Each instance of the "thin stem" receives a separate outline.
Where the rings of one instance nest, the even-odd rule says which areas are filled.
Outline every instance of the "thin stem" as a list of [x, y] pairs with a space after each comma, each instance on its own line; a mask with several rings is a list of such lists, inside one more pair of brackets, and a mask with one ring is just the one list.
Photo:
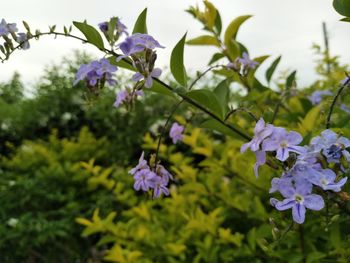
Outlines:
[[173, 115], [179, 107], [183, 102], [185, 100], [181, 100], [176, 104], [175, 105], [169, 115], [163, 127], [162, 128], [159, 138], [158, 137], [158, 142], [155, 156], [155, 160], [154, 169], [156, 169], [158, 160], [159, 151], [161, 143], [161, 141], [165, 133], [166, 128], [169, 122]]
[[254, 119], [255, 122], [258, 122], [258, 118], [250, 111], [244, 108], [235, 108], [237, 109], [232, 109], [226, 116], [224, 120], [227, 121], [230, 116], [239, 111], [242, 111], [246, 113], [253, 119]]
[[345, 82], [342, 84], [333, 100], [331, 105], [330, 108], [327, 118], [326, 127], [326, 129], [329, 129], [331, 124], [331, 117], [336, 103], [338, 98], [344, 89], [350, 82], [350, 78], [348, 74], [346, 73], [347, 78]]
[[198, 76], [192, 83], [189, 87], [189, 89], [190, 91], [193, 87], [202, 77], [213, 69], [219, 67], [223, 67], [223, 65], [216, 65], [212, 66], [207, 69]]

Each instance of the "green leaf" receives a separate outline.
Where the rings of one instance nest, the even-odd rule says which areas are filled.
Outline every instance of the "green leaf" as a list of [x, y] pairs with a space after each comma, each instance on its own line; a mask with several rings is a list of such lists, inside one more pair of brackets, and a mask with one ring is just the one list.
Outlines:
[[193, 90], [186, 93], [186, 96], [203, 106], [216, 116], [221, 118], [222, 119], [223, 119], [223, 114], [224, 116], [223, 109], [217, 96], [215, 93], [207, 89], [200, 89], [196, 90]]
[[278, 58], [274, 60], [270, 67], [267, 69], [266, 74], [266, 78], [269, 83], [271, 79], [273, 74], [275, 71], [275, 70], [277, 67], [281, 59], [281, 56], [278, 57]]
[[131, 71], [136, 71], [134, 67], [130, 64], [132, 62], [128, 63], [125, 60], [125, 59], [119, 61], [115, 60], [117, 59], [113, 56], [107, 58], [111, 64], [119, 67], [127, 69]]
[[333, 6], [336, 11], [340, 14], [344, 16], [350, 17], [350, 1], [348, 0], [334, 0], [333, 2]]
[[219, 60], [220, 60], [220, 59], [225, 57], [225, 55], [221, 53], [215, 53], [212, 57], [208, 64], [209, 65], [210, 65]]
[[320, 120], [319, 121], [319, 116], [322, 108], [321, 107], [320, 105], [317, 106], [312, 108], [300, 122], [298, 125], [299, 126], [299, 130], [302, 135], [306, 135], [308, 132], [312, 132], [317, 125], [317, 124]]
[[214, 27], [216, 21], [217, 11], [217, 10], [213, 4], [206, 0], [204, 2], [205, 8], [206, 6], [205, 14], [204, 14], [206, 22], [206, 26], [211, 29]]
[[76, 22], [78, 21], [73, 21], [74, 26], [78, 29], [83, 33], [85, 37], [88, 42], [94, 45], [100, 49], [104, 49], [104, 45], [103, 40], [99, 32], [92, 26], [86, 23]]
[[229, 56], [232, 61], [236, 59], [236, 58], [240, 56], [241, 52], [240, 46], [238, 41], [232, 39], [226, 44], [227, 50]]
[[107, 34], [110, 41], [112, 41], [114, 37], [114, 31], [116, 27], [117, 21], [117, 17], [112, 17], [109, 22], [108, 26], [108, 30]]
[[296, 75], [296, 71], [294, 71], [287, 77], [286, 84], [286, 89], [287, 89], [291, 88], [295, 80]]
[[209, 119], [200, 124], [200, 127], [203, 128], [214, 130], [226, 135], [236, 138], [237, 136], [233, 131], [218, 121], [214, 119]]
[[170, 68], [173, 75], [176, 81], [183, 86], [187, 86], [187, 77], [186, 70], [184, 66], [184, 48], [186, 37], [187, 32], [176, 45], [172, 51], [171, 55], [170, 64]]
[[214, 92], [218, 99], [222, 109], [222, 111], [224, 115], [225, 116], [229, 110], [228, 105], [229, 99], [229, 95], [230, 91], [229, 88], [229, 84], [230, 84], [228, 79], [226, 79], [224, 80], [218, 84], [218, 85], [214, 90]]
[[245, 21], [251, 17], [251, 15], [246, 15], [244, 16], [240, 16], [236, 18], [230, 23], [225, 32], [224, 41], [224, 43], [227, 47], [228, 45], [232, 39], [236, 39], [237, 34], [240, 27]]
[[164, 95], [170, 96], [171, 97], [175, 97], [174, 93], [165, 87], [160, 83], [154, 80], [153, 83], [152, 87], [147, 89], [144, 89], [145, 92], [149, 91]]
[[147, 8], [145, 8], [138, 17], [136, 21], [133, 29], [132, 34], [138, 33], [147, 34], [148, 32], [146, 22], [147, 12]]
[[222, 34], [221, 33], [222, 27], [222, 23], [221, 16], [218, 10], [216, 10], [216, 15], [215, 24], [214, 26], [216, 30], [218, 35]]
[[350, 17], [346, 17], [344, 18], [343, 18], [339, 21], [346, 22], [350, 22]]
[[208, 35], [204, 35], [197, 37], [187, 41], [186, 44], [191, 45], [211, 45], [215, 46], [220, 47], [220, 43], [219, 42], [215, 37]]

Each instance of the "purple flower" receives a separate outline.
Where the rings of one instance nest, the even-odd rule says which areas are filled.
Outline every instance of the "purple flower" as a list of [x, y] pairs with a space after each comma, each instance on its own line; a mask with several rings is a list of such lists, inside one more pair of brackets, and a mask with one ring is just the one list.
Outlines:
[[112, 105], [117, 108], [118, 107], [122, 104], [125, 103], [131, 103], [137, 96], [141, 96], [143, 95], [143, 91], [141, 90], [133, 90], [125, 89], [127, 90], [123, 90], [118, 93], [116, 99], [115, 103]]
[[153, 78], [157, 78], [161, 75], [162, 71], [162, 70], [158, 68], [154, 68], [152, 72], [146, 76], [138, 72], [136, 73], [132, 76], [132, 80], [136, 82], [141, 81], [143, 78], [145, 81], [145, 87], [147, 88], [151, 88], [153, 84]]
[[324, 90], [320, 91], [316, 91], [314, 92], [309, 96], [308, 97], [308, 98], [313, 105], [315, 105], [319, 104], [322, 100], [323, 97], [326, 96], [331, 96], [332, 94], [333, 93], [328, 90]]
[[182, 141], [183, 137], [184, 126], [180, 125], [176, 122], [174, 122], [171, 127], [170, 130], [169, 135], [175, 145], [177, 142], [178, 141]]
[[276, 151], [276, 158], [281, 161], [286, 161], [289, 156], [289, 152], [302, 153], [305, 151], [305, 148], [301, 146], [296, 146], [301, 142], [303, 138], [299, 133], [292, 131], [288, 132], [283, 128], [275, 127], [272, 134], [270, 138], [264, 140], [262, 147], [263, 151]]
[[133, 54], [141, 52], [147, 49], [151, 49], [152, 50], [156, 48], [164, 48], [164, 47], [160, 45], [158, 41], [153, 38], [152, 36], [145, 34], [136, 33], [126, 38], [123, 42], [118, 45], [124, 55], [123, 57], [132, 55]]
[[6, 21], [3, 19], [2, 18], [0, 25], [0, 36], [4, 36], [8, 35], [9, 31]]
[[16, 24], [17, 23], [8, 23], [7, 25], [9, 33], [14, 33], [15, 34], [18, 30]]
[[158, 177], [155, 173], [150, 170], [151, 169], [145, 168], [147, 169], [143, 169], [136, 172], [134, 176], [135, 181], [134, 185], [134, 189], [138, 192], [141, 188], [142, 191], [147, 191], [151, 188], [154, 188], [154, 181], [156, 177]]
[[240, 58], [238, 58], [238, 62], [240, 62], [244, 67], [250, 69], [254, 69], [258, 64], [259, 66], [259, 63], [253, 60], [251, 60], [247, 52], [243, 52], [242, 57]]
[[76, 75], [76, 80], [74, 81], [74, 85], [75, 85], [80, 81], [85, 79], [89, 86], [95, 86], [98, 82], [99, 81], [103, 79], [104, 80], [111, 85], [115, 85], [117, 83], [116, 82], [113, 78], [113, 74], [116, 70], [117, 72], [117, 67], [113, 65], [111, 65], [109, 61], [104, 58], [98, 61], [93, 61], [90, 63], [81, 65]]
[[169, 194], [169, 191], [167, 187], [167, 183], [162, 177], [156, 176], [152, 178], [151, 186], [154, 190], [153, 195], [154, 198], [156, 198], [160, 197], [162, 193], [166, 196], [170, 195]]
[[[121, 22], [119, 18], [117, 18], [117, 20], [115, 30], [118, 35], [118, 37], [123, 33], [128, 36], [127, 27]], [[98, 24], [99, 29], [104, 33], [106, 33], [108, 32], [109, 22], [103, 22]]]
[[24, 50], [26, 50], [30, 48], [30, 45], [28, 40], [27, 35], [26, 33], [18, 33], [17, 36], [16, 40], [20, 45], [21, 43], [21, 48]]
[[173, 176], [170, 173], [170, 172], [165, 169], [163, 165], [158, 164], [156, 168], [156, 172], [159, 177], [162, 178], [162, 179], [166, 186], [168, 184], [169, 180], [173, 180]]
[[264, 151], [257, 151], [255, 152], [256, 158], [256, 163], [255, 163], [253, 168], [255, 176], [257, 177], [259, 176], [258, 172], [258, 168], [264, 164], [266, 163], [266, 152]]
[[245, 152], [249, 147], [254, 153], [260, 149], [260, 145], [266, 138], [272, 134], [274, 127], [273, 125], [269, 124], [265, 125], [265, 122], [262, 117], [256, 124], [254, 131], [254, 135], [253, 139], [249, 142], [241, 146], [241, 153]]
[[285, 198], [283, 201], [279, 201], [273, 198], [270, 202], [277, 210], [281, 211], [286, 210], [291, 208], [292, 210], [293, 219], [296, 223], [301, 224], [304, 222], [305, 218], [306, 208], [317, 211], [321, 210], [324, 206], [324, 201], [322, 197], [315, 194], [311, 194], [312, 189], [312, 185], [305, 180], [295, 181], [294, 185], [281, 185], [282, 190], [281, 193]]
[[336, 176], [336, 174], [330, 169], [323, 169], [319, 171], [311, 173], [308, 178], [309, 181], [315, 185], [319, 186], [324, 190], [331, 190], [335, 192], [337, 192], [341, 191], [341, 187], [346, 183], [348, 177], [342, 178], [339, 182], [335, 182]]
[[340, 109], [349, 114], [350, 114], [350, 109], [347, 105], [343, 104], [342, 103], [339, 107]]
[[342, 136], [340, 136], [334, 132], [328, 129], [322, 132], [320, 136], [315, 137], [312, 139], [310, 144], [318, 151], [322, 151], [323, 155], [327, 158], [327, 162], [332, 163], [332, 162], [337, 163], [339, 163], [342, 156], [344, 156], [349, 163], [350, 159], [350, 153], [345, 149], [349, 147], [350, 147], [350, 140]]
[[136, 174], [136, 172], [137, 172], [144, 169], [149, 169], [149, 167], [146, 160], [144, 158], [144, 153], [143, 151], [139, 159], [139, 163], [133, 168], [128, 172], [128, 173], [132, 175]]

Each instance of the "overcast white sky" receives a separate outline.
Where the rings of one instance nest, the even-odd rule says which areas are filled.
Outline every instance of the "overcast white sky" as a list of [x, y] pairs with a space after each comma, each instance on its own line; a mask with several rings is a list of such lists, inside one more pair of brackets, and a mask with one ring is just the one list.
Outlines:
[[[211, 0], [220, 11], [224, 27], [234, 18], [239, 15], [250, 14], [255, 15], [243, 25], [238, 35], [238, 39], [247, 46], [252, 57], [268, 54], [274, 57], [266, 62], [265, 67], [277, 56], [281, 54], [283, 58], [279, 69], [298, 69], [299, 85], [306, 85], [312, 82], [315, 77], [313, 70], [315, 58], [311, 49], [312, 42], [323, 44], [322, 31], [322, 20], [327, 23], [330, 36], [330, 45], [331, 53], [339, 55], [343, 63], [349, 64], [350, 58], [349, 46], [350, 38], [350, 24], [338, 21], [340, 17], [332, 8], [332, 0]], [[45, 31], [48, 25], [56, 24], [59, 29], [66, 25], [70, 25], [73, 20], [81, 21], [85, 19], [92, 25], [96, 25], [100, 22], [107, 20], [112, 16], [119, 16], [131, 31], [138, 14], [148, 6], [148, 32], [167, 48], [158, 52], [158, 65], [164, 67], [168, 64], [171, 49], [187, 30], [189, 39], [201, 34], [200, 24], [184, 11], [192, 4], [202, 2], [195, 0], [68, 0], [0, 0], [1, 5], [1, 15], [8, 22], [16, 22], [22, 27], [20, 21], [25, 20], [33, 27]], [[51, 37], [47, 37], [35, 42], [31, 41], [31, 50], [16, 52], [9, 61], [0, 65], [0, 81], [8, 80], [16, 69], [20, 73], [26, 84], [34, 83], [40, 76], [47, 65], [53, 62], [58, 62], [65, 55], [69, 55], [72, 49], [81, 48], [99, 57], [99, 53], [93, 48], [73, 40], [60, 38], [55, 40]], [[194, 70], [203, 70], [214, 49], [205, 47], [186, 47], [185, 60], [186, 66]]]

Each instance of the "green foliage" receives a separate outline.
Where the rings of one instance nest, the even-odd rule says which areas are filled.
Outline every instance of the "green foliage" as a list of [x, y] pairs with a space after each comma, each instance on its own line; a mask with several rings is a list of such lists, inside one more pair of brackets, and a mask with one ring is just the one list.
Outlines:
[[346, 0], [334, 0], [333, 2], [333, 6], [338, 13], [344, 16], [350, 17], [350, 2]]
[[90, 25], [85, 22], [80, 22], [74, 21], [73, 23], [75, 27], [81, 31], [84, 35], [87, 41], [92, 44], [94, 45], [101, 50], [104, 49], [104, 45], [103, 40], [100, 34], [94, 27]]
[[134, 26], [132, 34], [138, 33], [146, 34], [148, 33], [147, 28], [146, 20], [147, 16], [147, 8], [145, 8], [140, 14], [137, 19]]
[[184, 64], [184, 48], [186, 37], [187, 32], [176, 45], [172, 51], [171, 55], [170, 64], [170, 68], [173, 75], [176, 81], [181, 85], [185, 87], [187, 86], [187, 77], [186, 70]]

